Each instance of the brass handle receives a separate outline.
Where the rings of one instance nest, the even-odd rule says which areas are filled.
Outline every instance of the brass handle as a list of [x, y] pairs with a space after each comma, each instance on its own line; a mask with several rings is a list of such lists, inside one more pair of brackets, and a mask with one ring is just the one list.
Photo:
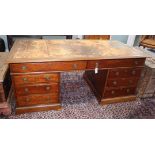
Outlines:
[[135, 75], [136, 73], [136, 71], [134, 69], [132, 72], [132, 75]]
[[26, 66], [22, 66], [22, 70], [26, 70], [28, 68]]
[[114, 89], [111, 93], [111, 94], [115, 94], [115, 93]]
[[50, 87], [48, 86], [47, 85], [46, 90], [50, 90]]
[[45, 76], [45, 79], [49, 81], [50, 79], [50, 77], [49, 76]]
[[113, 81], [113, 85], [117, 85], [117, 81]]
[[119, 72], [116, 72], [117, 77], [119, 74]]
[[134, 82], [131, 80], [129, 80], [129, 84], [132, 84]]
[[23, 81], [26, 82], [27, 80], [26, 76], [25, 78], [24, 76]]
[[25, 88], [24, 91], [27, 92], [29, 91], [28, 88]]
[[77, 69], [77, 64], [73, 64], [73, 69]]
[[130, 91], [130, 89], [127, 89], [127, 93], [131, 92]]
[[25, 99], [27, 103], [28, 102], [31, 100], [28, 98]]
[[135, 64], [138, 65], [138, 61], [135, 61]]

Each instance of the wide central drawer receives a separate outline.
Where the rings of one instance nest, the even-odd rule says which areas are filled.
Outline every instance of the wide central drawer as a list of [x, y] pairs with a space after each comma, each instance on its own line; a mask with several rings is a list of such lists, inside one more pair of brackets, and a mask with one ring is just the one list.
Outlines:
[[14, 75], [12, 76], [15, 86], [23, 85], [40, 83], [44, 83], [59, 82], [60, 80], [60, 74], [58, 73], [52, 73], [50, 74], [37, 74], [25, 75], [27, 74], [23, 75]]
[[59, 83], [53, 83], [51, 84], [45, 84], [47, 85], [43, 84], [31, 85], [23, 86], [19, 86], [15, 88], [17, 96], [18, 95], [24, 95], [35, 94], [39, 94], [54, 93], [58, 93], [59, 91]]
[[25, 63], [11, 64], [10, 67], [11, 73], [19, 73], [36, 72], [43, 72], [56, 71], [60, 71], [77, 70], [85, 70], [86, 68], [86, 66], [87, 62], [85, 61], [69, 61], [65, 62], [52, 62], [36, 63]]
[[38, 94], [36, 95], [20, 96], [19, 96], [16, 98], [17, 102], [17, 104], [16, 102], [17, 107], [25, 106], [29, 106], [42, 104], [46, 104], [59, 103], [59, 94], [43, 94], [45, 95], [41, 94]]
[[95, 69], [97, 67], [101, 69], [102, 68], [109, 68], [124, 67], [130, 67], [143, 66], [145, 61], [145, 58], [131, 58], [127, 59], [114, 59], [96, 60], [88, 61], [87, 65], [87, 69]]

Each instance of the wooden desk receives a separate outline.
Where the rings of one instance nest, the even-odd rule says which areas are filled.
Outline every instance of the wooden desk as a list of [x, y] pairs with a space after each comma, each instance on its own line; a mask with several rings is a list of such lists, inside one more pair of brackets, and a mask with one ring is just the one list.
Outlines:
[[0, 52], [0, 115], [1, 114], [7, 115], [11, 113], [11, 108], [9, 102], [9, 98], [10, 100], [9, 96], [11, 85], [11, 79], [9, 70], [8, 65], [9, 64], [5, 64], [5, 62], [7, 58], [9, 53], [5, 52], [1, 52], [3, 53]]
[[60, 73], [68, 71], [85, 70], [84, 77], [93, 91], [97, 98], [101, 104], [114, 103], [124, 101], [134, 100], [136, 97], [135, 93], [137, 85], [141, 72], [143, 68], [146, 56], [140, 51], [117, 41], [89, 40], [17, 40], [14, 45], [11, 51], [10, 56], [7, 62], [11, 64], [10, 65], [11, 73], [15, 91], [16, 101], [16, 113], [20, 113], [36, 111], [56, 109], [61, 109], [60, 92], [60, 82], [61, 78]]

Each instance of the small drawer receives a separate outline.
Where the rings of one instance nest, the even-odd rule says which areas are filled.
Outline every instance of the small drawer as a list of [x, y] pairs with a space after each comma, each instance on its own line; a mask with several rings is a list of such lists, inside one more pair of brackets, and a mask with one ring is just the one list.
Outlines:
[[126, 69], [122, 68], [124, 69], [113, 69], [109, 70], [109, 74], [108, 78], [112, 78], [110, 79], [115, 78], [123, 78], [126, 77], [124, 78], [133, 77], [138, 77], [136, 78], [140, 77], [142, 69], [143, 68], [130, 68]]
[[119, 88], [114, 89], [116, 88], [111, 89], [107, 88], [106, 89], [103, 96], [105, 98], [110, 98], [122, 96], [134, 95], [135, 93], [136, 87], [131, 87], [127, 88], [123, 88], [117, 89]]
[[77, 70], [85, 70], [86, 68], [86, 63], [87, 65], [86, 61], [69, 61], [65, 62], [54, 62], [38, 63], [26, 63], [12, 64], [10, 65], [11, 73], [18, 73], [35, 72], [45, 72], [56, 71], [60, 71]]
[[28, 106], [34, 105], [45, 104], [59, 103], [59, 95], [57, 94], [43, 94], [45, 95], [41, 94], [39, 94], [35, 95], [21, 96], [17, 96], [16, 99], [17, 100], [16, 103], [17, 107]]
[[120, 87], [124, 86], [124, 87], [128, 86], [132, 87], [130, 86], [137, 86], [137, 85], [139, 78], [122, 78], [118, 79], [109, 79], [107, 82], [106, 88], [107, 87]]
[[53, 83], [49, 85], [41, 85], [43, 84], [39, 85], [31, 85], [23, 86], [19, 86], [15, 88], [17, 96], [18, 95], [26, 95], [35, 94], [39, 94], [54, 93], [58, 93], [59, 91], [59, 83]]
[[36, 83], [44, 83], [59, 82], [60, 80], [60, 74], [58, 73], [53, 73], [51, 74], [40, 74], [24, 75], [14, 75], [12, 76], [15, 86], [24, 85]]
[[87, 69], [93, 69], [97, 67], [100, 69], [103, 68], [109, 68], [124, 67], [131, 67], [144, 66], [145, 60], [145, 58], [131, 58], [129, 59], [115, 59], [103, 60], [99, 60], [95, 61], [97, 60], [88, 61], [87, 65]]

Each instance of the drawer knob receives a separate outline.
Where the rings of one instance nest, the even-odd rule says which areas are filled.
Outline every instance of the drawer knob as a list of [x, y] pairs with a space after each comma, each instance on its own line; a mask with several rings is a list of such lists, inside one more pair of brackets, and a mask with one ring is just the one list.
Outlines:
[[116, 91], [112, 90], [111, 94], [115, 94], [115, 92]]
[[135, 61], [135, 64], [138, 65], [138, 61]]
[[50, 87], [48, 86], [47, 85], [46, 90], [50, 90]]
[[29, 102], [31, 100], [28, 98], [26, 98], [26, 102]]
[[131, 80], [129, 80], [129, 84], [132, 84], [134, 82]]
[[113, 81], [113, 85], [117, 85], [117, 81]]
[[130, 91], [130, 89], [127, 89], [127, 93], [131, 92]]
[[119, 72], [116, 72], [117, 77], [119, 74]]
[[73, 69], [77, 69], [77, 64], [73, 64]]
[[49, 81], [50, 79], [50, 77], [49, 76], [45, 76], [45, 79]]
[[26, 82], [27, 80], [26, 76], [25, 78], [24, 76], [23, 81]]
[[26, 70], [28, 68], [26, 66], [22, 66], [22, 70]]
[[25, 92], [29, 92], [28, 88], [25, 88], [24, 90]]
[[134, 69], [132, 72], [132, 75], [135, 75], [136, 73], [136, 71]]

